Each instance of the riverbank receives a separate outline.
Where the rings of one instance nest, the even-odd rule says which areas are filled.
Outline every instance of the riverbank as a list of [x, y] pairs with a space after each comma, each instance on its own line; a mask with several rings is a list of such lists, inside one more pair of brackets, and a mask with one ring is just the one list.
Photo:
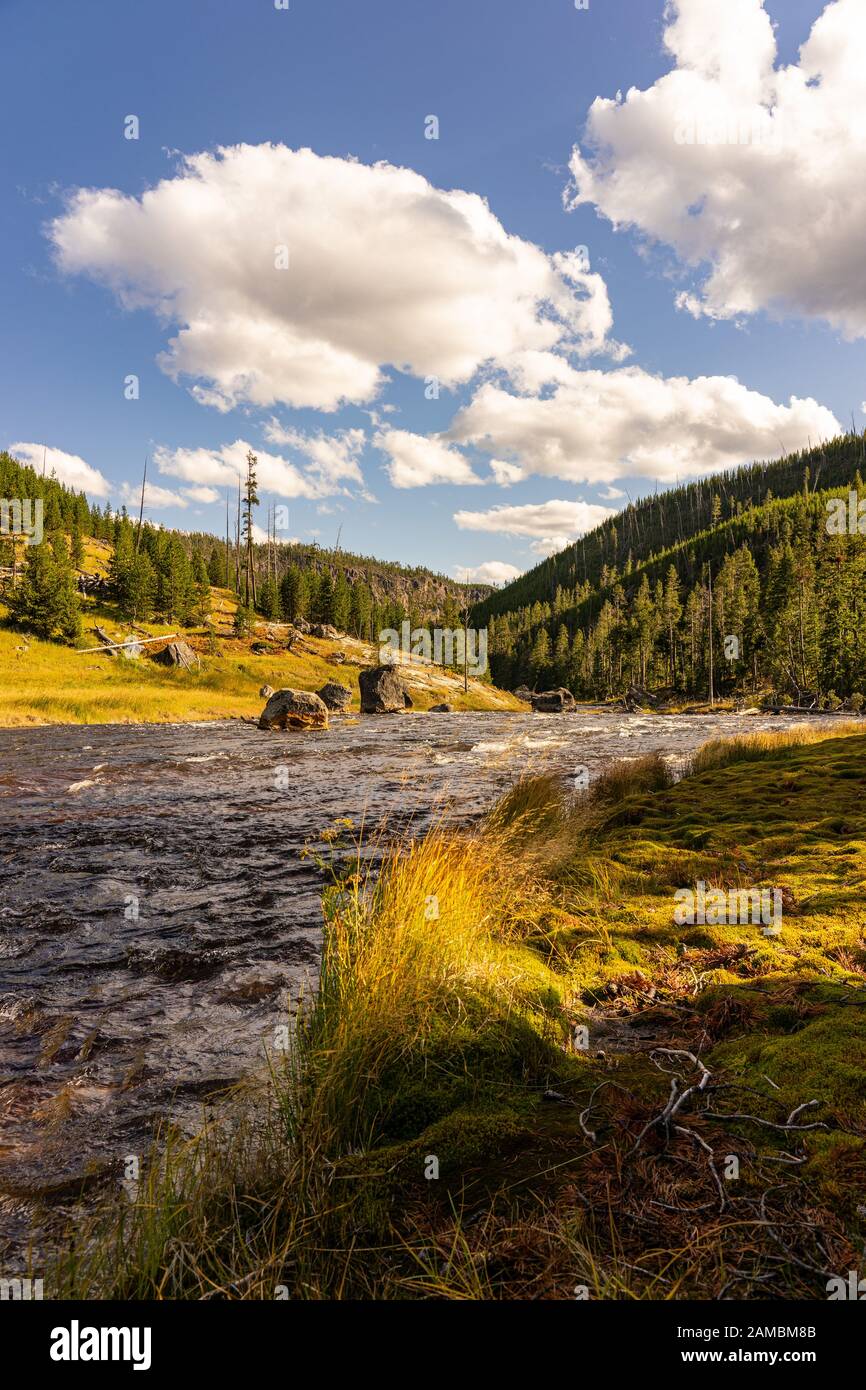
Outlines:
[[[275, 1051], [270, 1082], [248, 1087], [192, 1145], [172, 1144], [125, 1201], [122, 1241], [114, 1215], [79, 1237], [53, 1284], [82, 1296], [157, 1297], [827, 1298], [826, 1279], [857, 1267], [866, 1161], [866, 1043], [864, 1037], [866, 822], [862, 806], [863, 734], [811, 729], [802, 735], [711, 746], [695, 757], [693, 774], [672, 787], [658, 758], [614, 768], [577, 802], [552, 778], [520, 783], [472, 835], [441, 827], [387, 859], [375, 887], [351, 859], [328, 892], [321, 985], [288, 1058]], [[700, 881], [713, 888], [775, 887], [784, 903], [779, 936], [751, 924], [676, 926], [676, 891]]]
[[[358, 672], [379, 662], [375, 647], [344, 635], [329, 639], [300, 636], [287, 651], [288, 629], [260, 622], [250, 636], [240, 639], [231, 634], [232, 601], [225, 590], [214, 640], [203, 628], [184, 629], [150, 622], [139, 629], [150, 637], [180, 635], [199, 657], [200, 669], [184, 670], [162, 666], [146, 655], [134, 660], [98, 653], [84, 653], [0, 626], [0, 727], [64, 724], [137, 723], [185, 723], [232, 718], [258, 718], [264, 703], [258, 692], [265, 685], [317, 691], [328, 681], [336, 681], [352, 689], [352, 711], [359, 709]], [[414, 665], [401, 668], [417, 711], [445, 701], [458, 710], [524, 710], [514, 695], [471, 677], [464, 692], [462, 676], [441, 669]], [[88, 624], [99, 623], [116, 641], [128, 638], [130, 629], [119, 627], [106, 611], [94, 606], [88, 612]], [[255, 643], [266, 650], [252, 651]]]

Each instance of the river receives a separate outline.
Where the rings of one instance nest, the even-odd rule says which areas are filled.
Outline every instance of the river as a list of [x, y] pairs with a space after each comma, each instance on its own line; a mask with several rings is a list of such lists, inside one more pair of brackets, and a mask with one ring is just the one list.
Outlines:
[[644, 716], [586, 709], [569, 716], [490, 712], [335, 721], [327, 733], [266, 734], [240, 721], [177, 726], [69, 726], [0, 731], [0, 1272], [36, 1232], [40, 1202], [57, 1211], [83, 1183], [118, 1172], [120, 1159], [141, 1152], [155, 1121], [170, 1114], [186, 1127], [198, 1123], [206, 1098], [257, 1067], [303, 984], [315, 984], [320, 940], [320, 874], [304, 847], [323, 848], [322, 834], [337, 818], [421, 829], [444, 810], [462, 820], [477, 816], [523, 772], [553, 767], [569, 776], [585, 765], [591, 774], [613, 760], [659, 751], [675, 764], [708, 737], [784, 726], [793, 721], [761, 715]]

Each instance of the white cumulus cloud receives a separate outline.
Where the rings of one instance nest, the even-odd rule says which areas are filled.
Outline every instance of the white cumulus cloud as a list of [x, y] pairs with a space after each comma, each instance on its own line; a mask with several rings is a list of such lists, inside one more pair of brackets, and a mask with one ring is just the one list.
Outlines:
[[317, 470], [307, 473], [282, 456], [261, 450], [241, 438], [217, 448], [170, 448], [160, 445], [153, 453], [159, 472], [198, 486], [237, 489], [238, 480], [246, 477], [248, 452], [253, 452], [257, 458], [256, 476], [259, 490], [287, 498], [319, 499], [334, 492], [334, 485]]
[[481, 196], [460, 190], [442, 191], [410, 169], [264, 144], [233, 146], [184, 158], [176, 174], [135, 198], [112, 188], [76, 190], [49, 229], [60, 268], [104, 282], [127, 308], [148, 308], [177, 329], [160, 361], [170, 376], [191, 378], [196, 399], [225, 411], [241, 403], [335, 409], [342, 403], [375, 399], [388, 366], [452, 386], [469, 380], [482, 365], [521, 350], [564, 345], [586, 353], [604, 348], [612, 319], [605, 283], [576, 252], [548, 255], [533, 244], [507, 233]]
[[388, 457], [386, 468], [392, 485], [399, 489], [425, 486], [436, 483], [448, 483], [462, 485], [480, 484], [482, 480], [474, 473], [469, 462], [461, 452], [435, 436], [425, 436], [398, 429], [379, 430], [373, 441]]
[[473, 583], [499, 585], [507, 583], [517, 578], [523, 572], [518, 568], [510, 563], [499, 561], [488, 561], [472, 567], [458, 567], [455, 572], [455, 578], [462, 583]]
[[44, 467], [45, 477], [53, 476], [60, 482], [79, 491], [84, 490], [93, 497], [106, 497], [111, 489], [111, 484], [99, 471], [80, 457], [56, 448], [30, 442], [18, 442], [9, 445], [9, 452], [27, 465], [31, 466], [41, 475]]
[[[832, 412], [812, 399], [791, 398], [785, 406], [727, 376], [662, 378], [634, 366], [605, 371], [574, 369], [551, 355], [553, 388], [546, 394], [521, 394], [493, 381], [485, 383], [455, 419], [446, 434], [456, 444], [471, 444], [495, 456], [500, 474], [503, 458], [510, 463], [509, 483], [536, 474], [578, 483], [611, 483], [620, 477], [640, 476], [667, 483], [781, 455], [837, 435], [842, 429]], [[535, 360], [529, 384], [537, 387], [544, 372]]]
[[[172, 508], [170, 507], [186, 508], [189, 504], [188, 498], [180, 492], [147, 482], [145, 486], [144, 505], [146, 510]], [[138, 510], [141, 502], [141, 485], [126, 482], [120, 486], [120, 498], [127, 506]]]
[[678, 296], [679, 306], [695, 314], [727, 319], [763, 310], [823, 319], [850, 339], [866, 336], [866, 181], [862, 176], [866, 154], [866, 5], [863, 0], [836, 0], [823, 10], [793, 65], [779, 66], [773, 26], [761, 0], [670, 0], [664, 39], [674, 67], [647, 90], [630, 89], [623, 100], [597, 98], [590, 108], [583, 145], [572, 152], [570, 205], [591, 204], [617, 228], [632, 227], [657, 242], [669, 244], [698, 277], [695, 285]]
[[516, 537], [528, 537], [532, 539], [531, 549], [537, 554], [548, 555], [560, 550], [614, 514], [611, 508], [578, 500], [572, 501], [554, 499], [543, 503], [510, 506], [500, 505], [483, 512], [458, 511], [454, 515], [454, 521], [460, 529], [481, 531]]

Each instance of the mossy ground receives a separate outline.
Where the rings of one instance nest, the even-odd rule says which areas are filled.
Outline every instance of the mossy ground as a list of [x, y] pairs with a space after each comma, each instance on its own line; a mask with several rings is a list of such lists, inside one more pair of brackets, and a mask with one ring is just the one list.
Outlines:
[[[863, 734], [796, 746], [763, 741], [696, 760], [699, 771], [671, 788], [658, 761], [616, 773], [586, 802], [569, 802], [551, 779], [518, 788], [473, 837], [440, 830], [388, 859], [375, 885], [351, 870], [328, 893], [321, 989], [300, 1030], [288, 1075], [274, 1076], [264, 1140], [217, 1147], [218, 1159], [185, 1156], [156, 1166], [121, 1257], [117, 1237], [103, 1237], [60, 1271], [68, 1289], [132, 1297], [272, 1297], [279, 1284], [293, 1297], [602, 1298], [826, 1298], [826, 1280], [862, 1264], [866, 1170], [866, 911], [866, 810], [863, 803]], [[767, 939], [756, 925], [677, 926], [674, 892], [702, 880], [712, 887], [766, 886], [783, 890], [782, 933]], [[665, 1124], [659, 1120], [673, 1093], [695, 1087]]]

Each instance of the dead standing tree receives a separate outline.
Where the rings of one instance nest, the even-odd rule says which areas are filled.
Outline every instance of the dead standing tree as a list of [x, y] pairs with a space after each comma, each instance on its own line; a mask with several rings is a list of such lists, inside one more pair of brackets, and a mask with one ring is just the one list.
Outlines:
[[246, 546], [245, 607], [250, 608], [250, 600], [252, 595], [252, 608], [256, 603], [256, 587], [253, 545], [253, 507], [259, 505], [256, 474], [257, 456], [250, 450], [247, 455], [247, 472], [245, 490], [243, 521], [243, 536]]

